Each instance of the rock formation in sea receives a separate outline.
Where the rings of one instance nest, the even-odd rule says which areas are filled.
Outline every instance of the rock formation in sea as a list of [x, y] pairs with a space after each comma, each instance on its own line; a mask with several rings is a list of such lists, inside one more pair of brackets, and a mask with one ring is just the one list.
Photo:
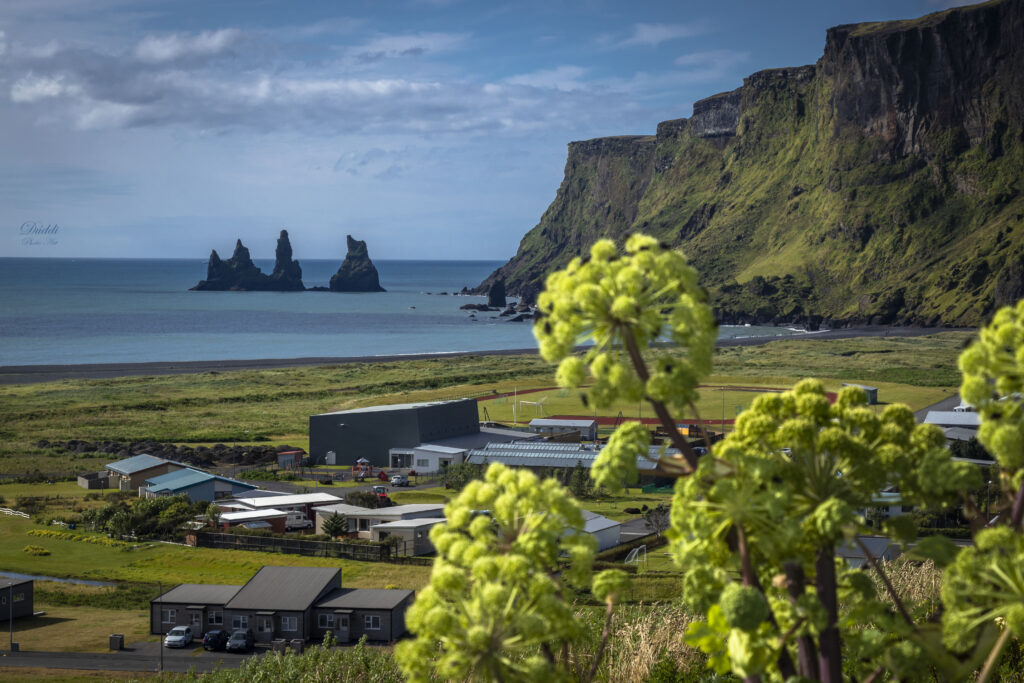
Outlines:
[[212, 250], [208, 265], [207, 277], [192, 288], [192, 291], [303, 291], [301, 268], [298, 262], [292, 259], [292, 252], [286, 229], [282, 230], [278, 241], [275, 267], [272, 276], [265, 275], [253, 262], [248, 249], [238, 239], [232, 257], [226, 260], [221, 259], [216, 250]]
[[292, 259], [292, 251], [287, 230], [281, 230], [276, 249], [276, 257], [275, 266], [270, 278], [273, 291], [303, 291], [305, 288], [302, 281], [302, 271], [298, 261]]
[[366, 242], [354, 239], [348, 234], [347, 239], [348, 252], [345, 259], [338, 271], [331, 277], [329, 291], [338, 292], [382, 292], [387, 291], [380, 286], [378, 272], [369, 257]]
[[504, 279], [499, 278], [492, 283], [488, 290], [488, 306], [500, 308], [506, 306], [506, 292]]

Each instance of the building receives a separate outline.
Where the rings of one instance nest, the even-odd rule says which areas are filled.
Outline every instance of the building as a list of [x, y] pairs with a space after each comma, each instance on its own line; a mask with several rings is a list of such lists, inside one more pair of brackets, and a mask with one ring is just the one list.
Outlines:
[[16, 619], [34, 615], [34, 580], [19, 580], [0, 576], [0, 621], [9, 621], [12, 617]]
[[[377, 525], [403, 520], [443, 517], [444, 504], [408, 504], [374, 509], [363, 509], [359, 511], [344, 513], [349, 522], [349, 532], [358, 534], [358, 538], [373, 539], [372, 528]], [[319, 516], [321, 508], [318, 508], [317, 512]]]
[[[489, 443], [485, 447], [471, 451], [465, 462], [481, 465], [493, 463], [500, 463], [513, 467], [526, 467], [531, 469], [545, 471], [558, 468], [571, 469], [579, 463], [582, 467], [589, 469], [603, 447], [595, 444], [540, 442], [533, 441], [499, 444]], [[660, 446], [651, 446], [649, 452], [649, 457], [636, 456], [640, 483], [662, 479], [664, 475], [658, 470], [656, 462], [660, 454]], [[678, 451], [670, 448], [666, 450], [666, 455], [677, 455]], [[624, 482], [631, 485], [637, 482]]]
[[390, 467], [415, 470], [418, 474], [435, 473], [450, 465], [463, 463], [470, 450], [484, 447], [489, 443], [507, 443], [515, 441], [531, 441], [541, 439], [538, 435], [518, 430], [489, 427], [480, 427], [478, 432], [434, 441], [413, 447], [398, 447], [389, 449], [389, 457]]
[[189, 468], [187, 465], [173, 461], [166, 460], [147, 454], [142, 454], [105, 465], [105, 469], [110, 472], [110, 488], [117, 488], [122, 491], [137, 491], [145, 485], [147, 479], [153, 478], [176, 470]]
[[309, 420], [310, 456], [312, 464], [324, 464], [332, 460], [336, 464], [352, 464], [359, 458], [365, 458], [375, 467], [390, 467], [388, 450], [397, 447], [411, 448], [426, 443], [461, 435], [474, 434], [480, 432], [477, 403], [473, 398], [451, 401], [374, 406], [311, 416]]
[[399, 555], [422, 555], [434, 553], [435, 549], [429, 537], [430, 530], [433, 526], [446, 522], [445, 518], [439, 516], [435, 517], [402, 519], [373, 525], [370, 529], [372, 541], [383, 541], [389, 538], [394, 538], [399, 541], [395, 551]]
[[529, 427], [532, 432], [547, 435], [557, 435], [579, 433], [582, 441], [596, 441], [598, 424], [596, 420], [577, 419], [537, 418], [530, 421]]
[[[314, 508], [315, 520], [315, 530], [316, 534], [324, 534], [323, 525], [325, 521], [336, 513], [346, 518], [351, 514], [365, 512], [368, 508], [340, 503], [323, 506]], [[354, 533], [355, 529], [350, 524], [350, 531]]]
[[865, 547], [873, 558], [878, 561], [890, 562], [898, 558], [902, 553], [902, 546], [886, 537], [880, 536], [858, 536], [857, 540], [864, 545], [864, 549], [859, 544], [849, 541], [845, 541], [836, 548], [836, 555], [846, 561], [851, 568], [860, 569], [869, 563], [868, 556], [864, 551]]
[[267, 643], [275, 639], [304, 640], [320, 638], [331, 632], [340, 644], [356, 640], [365, 635], [368, 640], [391, 642], [405, 633], [404, 613], [415, 595], [410, 590], [342, 589], [340, 569], [325, 567], [272, 567], [264, 566], [244, 586], [224, 585], [180, 584], [151, 601], [151, 634], [163, 634], [178, 625], [192, 626], [196, 638], [209, 629], [251, 629], [257, 642]]
[[265, 528], [277, 533], [287, 533], [286, 525], [288, 512], [271, 508], [264, 510], [245, 510], [221, 513], [219, 520], [221, 526], [225, 529], [235, 526], [244, 526], [248, 528]]
[[596, 539], [598, 552], [617, 546], [620, 540], [621, 523], [610, 519], [593, 512], [584, 510], [584, 531]]
[[233, 511], [250, 510], [266, 510], [275, 509], [281, 511], [287, 511], [300, 512], [309, 519], [313, 519], [313, 511], [315, 507], [342, 502], [340, 498], [331, 494], [323, 493], [306, 493], [275, 496], [241, 497], [223, 501], [222, 507]]
[[933, 424], [943, 428], [951, 428], [949, 427], [972, 429], [977, 430], [980, 425], [980, 418], [978, 413], [966, 411], [930, 411], [927, 412], [924, 422], [926, 424]]
[[871, 386], [853, 383], [843, 383], [841, 387], [854, 387], [862, 389], [867, 395], [869, 405], [874, 405], [878, 404], [878, 389]]
[[189, 468], [174, 471], [147, 479], [146, 484], [140, 491], [141, 495], [148, 498], [160, 496], [187, 495], [192, 502], [207, 502], [244, 494], [258, 487], [255, 485]]

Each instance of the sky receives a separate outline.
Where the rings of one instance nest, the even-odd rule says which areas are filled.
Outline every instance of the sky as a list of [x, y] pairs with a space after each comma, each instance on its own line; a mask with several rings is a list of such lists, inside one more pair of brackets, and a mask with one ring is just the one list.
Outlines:
[[693, 101], [740, 86], [744, 77], [761, 69], [814, 63], [821, 55], [827, 27], [839, 24], [914, 17], [962, 3], [945, 0], [628, 1], [612, 0], [333, 0], [3, 0], [0, 4], [0, 257], [206, 258], [212, 248], [227, 257], [240, 237], [256, 258], [272, 258], [279, 229], [288, 228], [296, 259], [344, 258], [346, 234], [367, 241], [372, 259], [508, 259], [551, 202], [561, 181], [569, 141], [621, 134], [653, 134], [659, 121], [690, 116]]

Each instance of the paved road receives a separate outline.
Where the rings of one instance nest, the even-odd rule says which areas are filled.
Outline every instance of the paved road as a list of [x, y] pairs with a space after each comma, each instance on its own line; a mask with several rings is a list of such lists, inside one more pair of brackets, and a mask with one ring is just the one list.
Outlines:
[[921, 409], [915, 412], [915, 417], [919, 423], [924, 421], [929, 411], [951, 411], [962, 403], [958, 393], [954, 393], [953, 395], [936, 403]]
[[163, 670], [184, 673], [189, 671], [208, 672], [218, 668], [236, 668], [249, 657], [258, 656], [267, 651], [261, 648], [251, 655], [217, 652], [207, 652], [199, 645], [182, 649], [161, 648], [158, 642], [142, 642], [133, 644], [121, 651], [104, 653], [28, 652], [5, 652], [0, 659], [0, 667], [29, 667], [107, 671], [145, 671], [154, 672], [160, 670], [160, 650], [163, 649]]

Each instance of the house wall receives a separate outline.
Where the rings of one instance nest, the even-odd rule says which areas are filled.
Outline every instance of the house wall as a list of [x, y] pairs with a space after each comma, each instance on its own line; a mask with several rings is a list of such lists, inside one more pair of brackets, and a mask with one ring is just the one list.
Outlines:
[[389, 448], [411, 448], [428, 441], [479, 432], [477, 403], [472, 398], [467, 400], [420, 407], [357, 413], [317, 415], [309, 417], [310, 460], [316, 464], [324, 464], [327, 451], [335, 451], [338, 464], [354, 464], [359, 457], [366, 457], [374, 467], [390, 467]]
[[388, 508], [379, 508], [374, 510], [370, 510], [365, 513], [354, 514], [348, 515], [350, 532], [357, 532], [359, 538], [373, 539], [372, 527], [377, 524], [408, 519], [414, 519], [436, 517], [444, 513], [438, 510], [432, 510], [404, 514], [399, 516], [387, 514]]
[[0, 588], [0, 622], [8, 622], [11, 616], [15, 619], [27, 616], [31, 616], [34, 612], [34, 582], [30, 580], [8, 587]]
[[591, 534], [598, 541], [598, 551], [602, 551], [615, 546], [619, 544], [619, 540], [621, 528], [620, 524]]
[[397, 549], [398, 554], [405, 555], [421, 555], [433, 553], [435, 549], [429, 538], [430, 527], [418, 527], [406, 529], [371, 529], [372, 540], [379, 541], [388, 536], [398, 537], [401, 541]]
[[[464, 462], [468, 449], [456, 454], [445, 454], [430, 450], [414, 448], [412, 460], [410, 467], [418, 473], [433, 473], [438, 472], [442, 469], [441, 462], [443, 459], [448, 464], [459, 464]], [[426, 461], [426, 465], [420, 464]]]
[[[207, 606], [198, 610], [188, 608], [188, 604], [178, 603], [165, 603], [151, 602], [150, 609], [150, 633], [156, 635], [164, 635], [176, 626], [192, 626], [193, 638], [200, 639], [205, 632], [214, 628], [225, 628], [222, 626], [208, 627], [208, 611], [212, 606]], [[163, 622], [161, 611], [165, 609], [173, 609], [175, 613], [173, 622]], [[215, 606], [216, 611], [222, 611], [222, 606]], [[193, 619], [193, 615], [198, 615], [198, 624]]]
[[137, 492], [140, 487], [145, 487], [147, 479], [151, 479], [164, 474], [182, 469], [184, 468], [179, 465], [171, 463], [162, 463], [162, 464], [134, 473], [127, 477], [111, 472], [112, 476], [118, 479], [120, 490], [125, 490]]

